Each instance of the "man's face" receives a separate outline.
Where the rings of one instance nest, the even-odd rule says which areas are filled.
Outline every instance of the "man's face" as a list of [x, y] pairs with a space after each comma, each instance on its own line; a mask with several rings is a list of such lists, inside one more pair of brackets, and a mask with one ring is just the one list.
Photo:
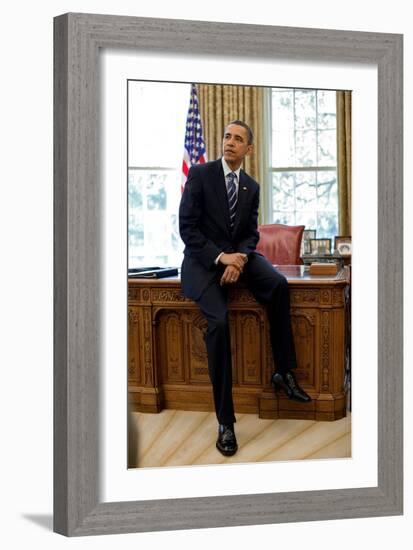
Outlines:
[[240, 166], [245, 156], [249, 155], [252, 150], [252, 145], [248, 145], [248, 137], [247, 130], [243, 127], [236, 124], [229, 124], [225, 130], [223, 140], [223, 156], [228, 165], [234, 170]]

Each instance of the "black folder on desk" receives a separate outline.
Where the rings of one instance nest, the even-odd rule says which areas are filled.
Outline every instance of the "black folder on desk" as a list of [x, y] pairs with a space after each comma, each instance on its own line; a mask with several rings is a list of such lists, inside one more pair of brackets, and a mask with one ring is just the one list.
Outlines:
[[133, 268], [128, 270], [128, 278], [137, 278], [152, 279], [169, 277], [178, 275], [178, 269], [170, 267], [165, 268], [155, 267], [148, 268]]

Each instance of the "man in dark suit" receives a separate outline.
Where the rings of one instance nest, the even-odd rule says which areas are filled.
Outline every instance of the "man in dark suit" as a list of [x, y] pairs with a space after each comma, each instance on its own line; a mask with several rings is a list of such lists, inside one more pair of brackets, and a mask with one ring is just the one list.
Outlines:
[[181, 274], [182, 290], [185, 296], [196, 301], [207, 320], [208, 326], [205, 338], [208, 357], [209, 374], [213, 387], [214, 404], [219, 425], [216, 447], [225, 456], [232, 456], [238, 448], [234, 428], [235, 419], [232, 395], [232, 377], [230, 335], [228, 322], [227, 295], [228, 285], [236, 283], [241, 276], [257, 300], [266, 305], [269, 319], [271, 345], [276, 369], [272, 377], [273, 386], [284, 390], [289, 398], [304, 402], [311, 401], [310, 397], [300, 388], [293, 374], [296, 361], [290, 318], [289, 290], [287, 281], [263, 256], [255, 251], [259, 238], [257, 226], [259, 201], [259, 184], [239, 168], [244, 158], [251, 153], [253, 146], [253, 136], [251, 130], [244, 122], [237, 120], [227, 124], [223, 139], [223, 156], [218, 160], [191, 167], [181, 200], [179, 212], [180, 235], [185, 245]]

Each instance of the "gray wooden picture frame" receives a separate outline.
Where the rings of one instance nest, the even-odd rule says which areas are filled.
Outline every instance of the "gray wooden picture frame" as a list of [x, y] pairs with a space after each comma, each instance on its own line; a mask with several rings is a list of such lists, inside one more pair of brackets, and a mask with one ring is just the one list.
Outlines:
[[[400, 515], [403, 509], [402, 384], [402, 96], [402, 35], [362, 32], [296, 28], [82, 14], [65, 14], [54, 19], [54, 140], [54, 530], [67, 536], [203, 528], [360, 517]], [[99, 285], [100, 245], [99, 132], [99, 50], [104, 47], [131, 48], [157, 52], [173, 52], [238, 56], [376, 64], [378, 72], [378, 487], [345, 489], [126, 502], [101, 502], [99, 492], [100, 467], [99, 440], [100, 289]]]

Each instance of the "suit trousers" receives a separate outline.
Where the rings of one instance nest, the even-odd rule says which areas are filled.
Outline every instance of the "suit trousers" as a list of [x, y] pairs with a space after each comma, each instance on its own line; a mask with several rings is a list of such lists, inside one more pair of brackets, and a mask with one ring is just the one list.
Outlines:
[[[213, 388], [214, 403], [218, 422], [222, 424], [233, 424], [235, 420], [232, 392], [232, 371], [231, 348], [228, 314], [227, 298], [229, 285], [220, 286], [219, 282], [224, 269], [221, 265], [217, 270], [217, 275], [210, 285], [206, 288], [197, 302], [208, 323], [205, 340], [207, 350], [209, 375]], [[271, 346], [275, 365], [274, 371], [283, 372], [296, 367], [296, 357], [291, 325], [289, 291], [287, 279], [280, 273], [261, 255], [257, 253], [251, 253], [241, 277], [258, 302], [265, 306], [269, 321]]]

